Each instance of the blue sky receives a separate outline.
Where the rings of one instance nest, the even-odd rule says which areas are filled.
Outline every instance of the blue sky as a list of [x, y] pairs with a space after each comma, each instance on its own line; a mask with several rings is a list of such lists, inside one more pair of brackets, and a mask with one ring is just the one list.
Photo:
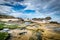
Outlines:
[[12, 16], [24, 18], [44, 18], [48, 16], [49, 16], [53, 19], [50, 20], [60, 22], [60, 0], [0, 0], [0, 14], [12, 15]]

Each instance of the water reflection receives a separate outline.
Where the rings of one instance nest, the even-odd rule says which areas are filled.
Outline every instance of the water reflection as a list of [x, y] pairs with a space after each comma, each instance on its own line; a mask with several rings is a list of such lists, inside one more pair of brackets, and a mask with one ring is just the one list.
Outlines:
[[27, 25], [31, 24], [31, 22], [25, 22], [25, 25]]

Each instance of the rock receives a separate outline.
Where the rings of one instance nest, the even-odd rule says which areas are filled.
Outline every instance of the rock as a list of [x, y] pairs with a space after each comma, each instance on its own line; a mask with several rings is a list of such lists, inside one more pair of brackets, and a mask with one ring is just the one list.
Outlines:
[[20, 33], [18, 34], [20, 35], [22, 35], [28, 32], [22, 32]]

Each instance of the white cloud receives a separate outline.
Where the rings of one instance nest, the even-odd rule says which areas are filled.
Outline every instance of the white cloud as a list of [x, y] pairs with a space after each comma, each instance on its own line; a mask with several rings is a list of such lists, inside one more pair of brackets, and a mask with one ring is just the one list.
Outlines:
[[4, 0], [0, 0], [0, 4], [2, 4], [6, 2]]
[[30, 9], [31, 10], [35, 10], [34, 4], [33, 6], [31, 3], [26, 3], [23, 5], [27, 5], [27, 6], [24, 10]]
[[12, 8], [8, 6], [4, 6], [0, 5], [0, 13], [6, 13], [7, 14], [12, 12]]
[[44, 9], [45, 9], [51, 4], [55, 1], [57, 0], [50, 0], [52, 1], [48, 1], [50, 2], [46, 4], [43, 8]]
[[8, 14], [14, 16], [15, 17], [19, 17], [24, 13], [17, 12], [13, 12], [10, 14]]

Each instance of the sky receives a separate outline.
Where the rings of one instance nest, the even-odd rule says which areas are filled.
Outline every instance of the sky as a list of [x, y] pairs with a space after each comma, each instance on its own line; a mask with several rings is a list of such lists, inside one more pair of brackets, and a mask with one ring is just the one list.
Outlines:
[[60, 23], [60, 0], [0, 0], [0, 14], [11, 15], [15, 17], [26, 18], [31, 18], [29, 19], [34, 18], [44, 18], [48, 16], [49, 16], [53, 19], [50, 20], [55, 21], [56, 21]]

